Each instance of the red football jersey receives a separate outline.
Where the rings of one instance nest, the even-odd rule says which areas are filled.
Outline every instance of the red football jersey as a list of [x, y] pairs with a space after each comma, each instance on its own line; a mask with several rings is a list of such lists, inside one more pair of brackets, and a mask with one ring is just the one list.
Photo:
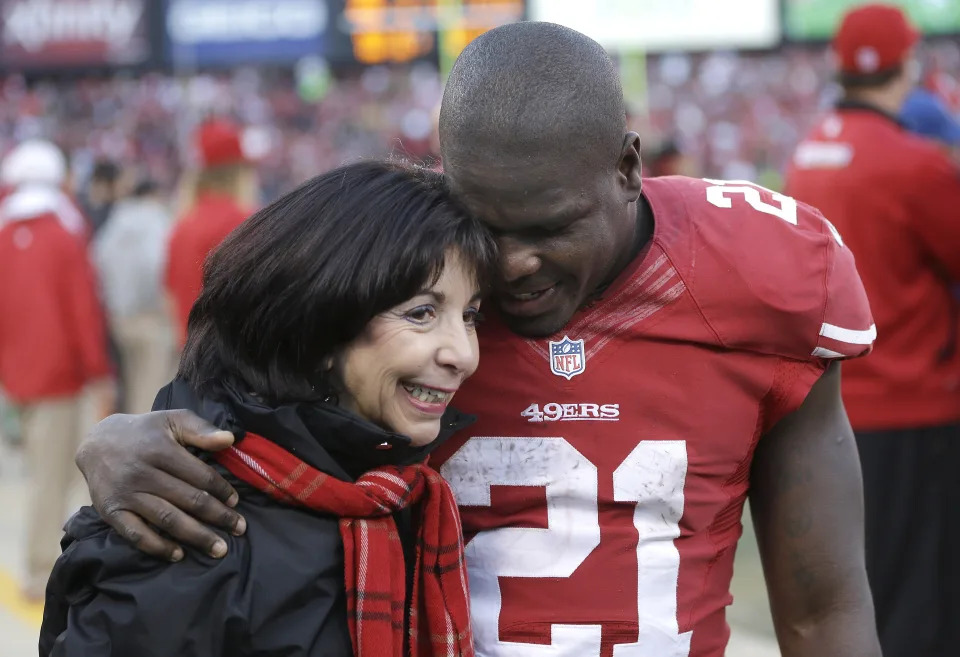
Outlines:
[[595, 304], [576, 315], [564, 331], [549, 339], [527, 340], [494, 322], [481, 329], [481, 367], [457, 397], [457, 406], [480, 417], [476, 426], [439, 448], [432, 460], [454, 489], [463, 514], [477, 650], [486, 657], [721, 657], [729, 635], [725, 614], [752, 454], [761, 435], [800, 404], [830, 359], [859, 356], [869, 351], [876, 331], [851, 255], [829, 223], [815, 210], [753, 184], [672, 177], [645, 180], [644, 193], [655, 211], [655, 233], [650, 246]]

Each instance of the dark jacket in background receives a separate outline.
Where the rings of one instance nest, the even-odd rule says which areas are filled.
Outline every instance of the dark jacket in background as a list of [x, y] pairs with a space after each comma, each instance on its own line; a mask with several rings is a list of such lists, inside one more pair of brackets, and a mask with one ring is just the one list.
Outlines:
[[[218, 561], [190, 549], [181, 563], [169, 564], [140, 553], [102, 522], [92, 508], [86, 506], [67, 523], [63, 554], [50, 577], [40, 639], [40, 657], [230, 657], [261, 656], [348, 657], [353, 655], [347, 624], [342, 543], [337, 518], [318, 514], [301, 507], [285, 506], [226, 474], [241, 495], [237, 509], [246, 519], [249, 528], [242, 538], [220, 533], [229, 546], [227, 555]], [[440, 437], [428, 447], [412, 448], [407, 438], [386, 432], [339, 408], [325, 404], [291, 404], [271, 408], [226, 385], [216, 399], [198, 399], [186, 383], [177, 380], [159, 393], [154, 409], [186, 408], [239, 436], [249, 431], [270, 439], [311, 466], [347, 482], [378, 465], [415, 463], [424, 460], [431, 449], [472, 420], [452, 410], [445, 416]], [[395, 514], [408, 565], [408, 593], [410, 589], [415, 534], [409, 511]], [[392, 449], [377, 449], [386, 441]]]

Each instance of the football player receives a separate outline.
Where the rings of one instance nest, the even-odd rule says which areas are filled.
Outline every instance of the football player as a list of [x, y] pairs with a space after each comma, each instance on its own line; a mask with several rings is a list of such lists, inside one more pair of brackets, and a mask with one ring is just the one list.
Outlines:
[[[443, 164], [454, 192], [496, 232], [502, 251], [502, 278], [494, 296], [500, 309], [481, 332], [481, 368], [458, 395], [459, 406], [481, 417], [474, 430], [440, 449], [435, 462], [457, 493], [466, 536], [477, 653], [490, 657], [721, 657], [729, 637], [725, 614], [744, 501], [750, 495], [780, 645], [789, 656], [879, 656], [863, 553], [861, 480], [855, 445], [840, 398], [839, 360], [868, 353], [876, 333], [852, 257], [833, 228], [816, 210], [749, 183], [671, 177], [641, 180], [640, 137], [626, 128], [618, 71], [599, 45], [578, 32], [552, 24], [527, 22], [494, 29], [470, 43], [452, 68], [439, 119]], [[185, 554], [169, 537], [221, 556], [226, 541], [190, 516], [240, 534], [244, 521], [217, 500], [236, 500], [234, 489], [177, 444], [221, 449], [232, 439], [184, 413], [116, 416], [99, 426], [78, 456], [102, 516], [144, 551], [176, 560]]]

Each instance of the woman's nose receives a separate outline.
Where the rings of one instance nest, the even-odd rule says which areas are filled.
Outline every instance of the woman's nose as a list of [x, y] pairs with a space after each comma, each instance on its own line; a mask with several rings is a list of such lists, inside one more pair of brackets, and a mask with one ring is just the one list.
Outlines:
[[452, 326], [445, 331], [443, 342], [437, 353], [437, 358], [440, 365], [468, 375], [476, 369], [479, 356], [477, 342], [470, 328], [460, 320], [459, 326]]

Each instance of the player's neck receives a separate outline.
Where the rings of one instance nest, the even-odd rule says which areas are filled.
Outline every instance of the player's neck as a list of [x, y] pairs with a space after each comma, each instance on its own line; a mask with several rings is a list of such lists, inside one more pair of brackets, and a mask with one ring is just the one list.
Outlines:
[[642, 194], [635, 204], [636, 210], [636, 218], [633, 238], [629, 248], [623, 251], [603, 283], [596, 291], [596, 295], [602, 294], [609, 286], [639, 255], [652, 239], [655, 225], [652, 207]]

